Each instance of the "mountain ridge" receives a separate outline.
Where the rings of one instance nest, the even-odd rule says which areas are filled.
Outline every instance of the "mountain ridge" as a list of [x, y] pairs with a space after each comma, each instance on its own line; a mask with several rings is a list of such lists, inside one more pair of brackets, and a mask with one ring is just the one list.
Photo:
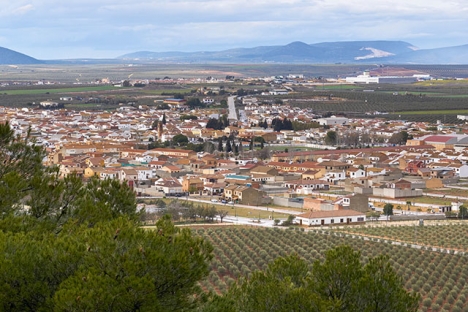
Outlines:
[[292, 42], [286, 45], [268, 46], [262, 46], [250, 48], [238, 48], [219, 51], [175, 52], [143, 52], [135, 52], [116, 57], [122, 60], [147, 61], [161, 62], [220, 63], [225, 62], [240, 63], [244, 62], [253, 63], [324, 63], [373, 63], [377, 62], [388, 64], [394, 63], [411, 64], [468, 64], [468, 45], [429, 49], [420, 49], [410, 43], [403, 41], [396, 41], [376, 40], [374, 41], [349, 41], [325, 42], [310, 44], [299, 41]]
[[442, 65], [459, 64], [468, 64], [468, 44], [463, 45], [429, 49], [419, 49], [410, 43], [402, 41], [373, 40], [375, 41], [347, 41], [325, 42], [309, 44], [300, 41], [296, 41], [283, 45], [261, 46], [246, 48], [235, 48], [218, 51], [198, 51], [192, 52], [170, 51], [161, 52], [141, 51], [130, 53], [114, 58], [99, 59], [87, 58], [47, 60], [39, 60], [27, 55], [0, 46], [0, 64], [7, 65], [32, 64], [72, 64], [89, 63], [100, 64], [134, 62], [165, 63], [190, 63], [195, 64], [224, 63], [239, 64], [244, 63], [261, 64], [265, 63], [272, 64], [376, 64], [438, 64]]
[[5, 65], [31, 64], [38, 64], [43, 63], [43, 62], [25, 54], [6, 48], [2, 47], [0, 47], [0, 64]]

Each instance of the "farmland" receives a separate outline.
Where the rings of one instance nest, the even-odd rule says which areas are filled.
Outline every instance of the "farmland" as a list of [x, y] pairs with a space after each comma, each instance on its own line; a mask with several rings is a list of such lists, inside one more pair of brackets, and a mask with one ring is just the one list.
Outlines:
[[[365, 117], [370, 118], [375, 117], [413, 121], [435, 122], [439, 120], [449, 123], [460, 123], [456, 115], [468, 113], [468, 80], [445, 79], [399, 85], [391, 84], [358, 85], [354, 84], [328, 83], [322, 77], [333, 78], [357, 75], [369, 65], [280, 65], [266, 64], [262, 65], [248, 64], [235, 65], [221, 64], [200, 65], [174, 64], [96, 64], [94, 65], [33, 65], [14, 68], [6, 66], [0, 67], [0, 82], [13, 83], [2, 87], [0, 94], [0, 105], [22, 107], [50, 99], [58, 102], [59, 95], [93, 99], [97, 109], [113, 109], [120, 103], [133, 102], [144, 105], [154, 105], [154, 101], [175, 94], [191, 95], [197, 88], [207, 86], [203, 82], [208, 76], [223, 80], [228, 75], [241, 79], [236, 81], [221, 81], [210, 86], [223, 86], [226, 93], [235, 93], [238, 89], [249, 90], [267, 90], [277, 86], [261, 80], [250, 80], [246, 84], [241, 78], [254, 77], [268, 77], [273, 75], [302, 74], [316, 82], [312, 84], [290, 86], [294, 91], [288, 95], [274, 96], [258, 96], [263, 101], [281, 100], [285, 103], [303, 108], [311, 108], [319, 115], [337, 114], [358, 118]], [[433, 66], [406, 66], [407, 68], [428, 73], [436, 77], [468, 77], [468, 66]], [[143, 87], [116, 88], [110, 85], [93, 85], [96, 81], [105, 78], [111, 81], [122, 81], [130, 79], [147, 79], [156, 81], [166, 77], [174, 79], [173, 83], [162, 83], [154, 82]], [[75, 100], [65, 106], [74, 109], [92, 109], [92, 106]], [[200, 80], [178, 82], [178, 78], [192, 79], [196, 78]], [[52, 84], [33, 85], [38, 81], [47, 82], [51, 80]], [[215, 100], [220, 101], [222, 96]]]
[[[395, 246], [389, 242], [390, 238], [379, 240], [377, 236], [387, 237], [397, 237], [402, 241], [412, 244], [414, 236], [414, 226], [403, 226], [401, 227], [382, 227], [373, 232], [371, 239], [363, 239], [363, 236], [356, 234], [347, 234], [330, 230], [313, 229], [309, 231], [276, 228], [270, 229], [263, 229], [240, 227], [200, 229], [193, 230], [199, 235], [203, 236], [213, 244], [215, 257], [212, 262], [210, 275], [202, 284], [205, 290], [224, 292], [240, 276], [246, 276], [255, 270], [264, 269], [269, 262], [278, 257], [293, 253], [297, 254], [311, 263], [315, 260], [323, 260], [324, 251], [339, 245], [347, 244], [361, 251], [363, 260], [382, 254], [389, 254], [391, 263], [403, 280], [406, 288], [420, 293], [422, 297], [420, 311], [466, 311], [468, 307], [468, 288], [465, 284], [468, 272], [465, 268], [468, 264], [468, 257], [450, 252], [432, 251], [431, 247], [418, 249], [409, 247], [404, 243]], [[451, 249], [458, 246], [464, 246], [462, 233], [467, 233], [468, 225], [461, 224], [450, 230], [450, 225], [418, 227], [418, 241]], [[366, 234], [376, 229], [369, 226], [353, 228], [353, 232]], [[457, 231], [461, 233], [451, 243], [448, 238]]]

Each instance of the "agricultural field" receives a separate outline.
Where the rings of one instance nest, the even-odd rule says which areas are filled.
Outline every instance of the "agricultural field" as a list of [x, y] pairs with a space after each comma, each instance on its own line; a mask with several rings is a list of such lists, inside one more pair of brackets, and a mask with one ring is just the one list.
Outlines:
[[371, 118], [375, 112], [381, 113], [375, 116], [391, 120], [400, 119], [416, 122], [423, 121], [436, 123], [437, 119], [443, 122], [456, 124], [462, 122], [456, 118], [458, 114], [466, 114], [468, 110], [468, 80], [444, 80], [401, 85], [391, 84], [357, 85], [340, 85], [328, 86], [319, 84], [311, 87], [295, 87], [297, 92], [282, 96], [282, 100], [301, 108], [311, 108], [319, 114], [340, 114], [350, 117], [362, 117]]
[[352, 228], [348, 228], [342, 231], [347, 233], [356, 234], [403, 242], [406, 243], [416, 244], [427, 247], [443, 248], [465, 252], [468, 252], [468, 224], [464, 223], [458, 223], [455, 221], [452, 223], [443, 223], [435, 225], [415, 226], [389, 226]]
[[[193, 229], [195, 233], [206, 238], [213, 244], [215, 256], [211, 264], [212, 271], [207, 279], [202, 282], [202, 286], [206, 291], [224, 292], [240, 276], [247, 276], [253, 271], [266, 268], [267, 264], [277, 257], [293, 253], [297, 254], [311, 263], [316, 260], [323, 260], [324, 251], [337, 246], [345, 244], [361, 251], [363, 260], [382, 254], [387, 254], [394, 268], [402, 278], [407, 289], [415, 291], [421, 294], [420, 311], [468, 311], [468, 287], [465, 282], [468, 277], [468, 257], [458, 254], [429, 250], [412, 248], [404, 244], [400, 245], [393, 245], [388, 242], [374, 238], [365, 240], [360, 236], [318, 229], [308, 231], [288, 229], [272, 228], [231, 227], [223, 228]], [[441, 235], [445, 238], [444, 244], [448, 243], [449, 234], [444, 234], [448, 227], [428, 226], [424, 235], [429, 237]], [[411, 231], [414, 235], [414, 227], [406, 227], [400, 231]], [[356, 230], [365, 230], [369, 227], [361, 227]], [[463, 225], [465, 233], [468, 226]], [[421, 231], [418, 237], [424, 236]]]
[[[319, 82], [324, 78], [336, 78], [356, 75], [367, 69], [370, 65], [346, 65], [342, 64], [326, 65], [247, 64], [122, 64], [84, 64], [67, 65], [47, 64], [22, 66], [17, 68], [0, 65], [0, 82], [22, 82], [30, 85], [12, 85], [0, 88], [0, 105], [22, 107], [48, 99], [58, 101], [59, 95], [96, 99], [96, 109], [114, 109], [118, 103], [135, 102], [141, 105], [154, 105], [154, 101], [177, 93], [189, 95], [200, 86], [207, 86], [201, 82], [190, 84], [154, 84], [139, 88], [114, 88], [110, 86], [98, 86], [85, 84], [105, 78], [114, 81], [122, 81], [126, 79], [161, 79], [165, 77], [176, 78], [206, 78], [211, 77], [223, 79], [228, 75], [238, 78], [255, 77], [270, 77], [275, 75], [302, 74], [309, 78], [316, 78], [317, 83], [308, 86], [292, 85], [294, 91], [288, 95], [258, 97], [268, 102], [281, 99], [285, 103], [303, 108], [310, 108], [322, 115], [341, 114], [351, 118], [376, 117], [390, 119], [402, 119], [415, 122], [423, 121], [436, 123], [437, 120], [454, 124], [461, 123], [455, 116], [468, 113], [468, 80], [437, 80], [406, 84], [351, 85]], [[468, 77], [468, 66], [404, 66], [410, 69], [428, 73], [436, 77]], [[238, 89], [249, 90], [257, 90], [272, 89], [271, 85], [260, 80], [247, 83], [242, 81], [232, 82], [223, 82], [212, 86], [224, 86], [226, 93], [235, 93]], [[83, 105], [78, 101], [72, 101], [69, 107], [73, 109], [90, 109], [90, 105]], [[37, 81], [51, 81], [55, 83], [50, 85], [32, 85]], [[385, 115], [371, 115], [376, 112], [385, 112]], [[225, 98], [221, 96], [215, 99], [219, 101]]]

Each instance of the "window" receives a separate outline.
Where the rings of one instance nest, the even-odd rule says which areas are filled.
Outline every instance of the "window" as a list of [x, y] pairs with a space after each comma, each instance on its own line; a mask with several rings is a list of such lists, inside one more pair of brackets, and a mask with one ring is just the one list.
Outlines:
[[342, 217], [340, 220], [340, 223], [343, 223], [344, 221], [344, 219]]
[[357, 220], [359, 222], [363, 222], [364, 220], [364, 218], [362, 217], [358, 217]]
[[334, 223], [334, 219], [331, 219], [331, 223], [333, 224]]

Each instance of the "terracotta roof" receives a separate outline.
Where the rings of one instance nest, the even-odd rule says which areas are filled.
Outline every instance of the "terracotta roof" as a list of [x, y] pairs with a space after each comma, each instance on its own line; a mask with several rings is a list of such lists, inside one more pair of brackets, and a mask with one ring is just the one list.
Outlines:
[[444, 143], [450, 141], [452, 139], [457, 138], [453, 136], [441, 136], [433, 135], [435, 136], [430, 136], [425, 139], [424, 140], [424, 141], [429, 142], [437, 142]]

